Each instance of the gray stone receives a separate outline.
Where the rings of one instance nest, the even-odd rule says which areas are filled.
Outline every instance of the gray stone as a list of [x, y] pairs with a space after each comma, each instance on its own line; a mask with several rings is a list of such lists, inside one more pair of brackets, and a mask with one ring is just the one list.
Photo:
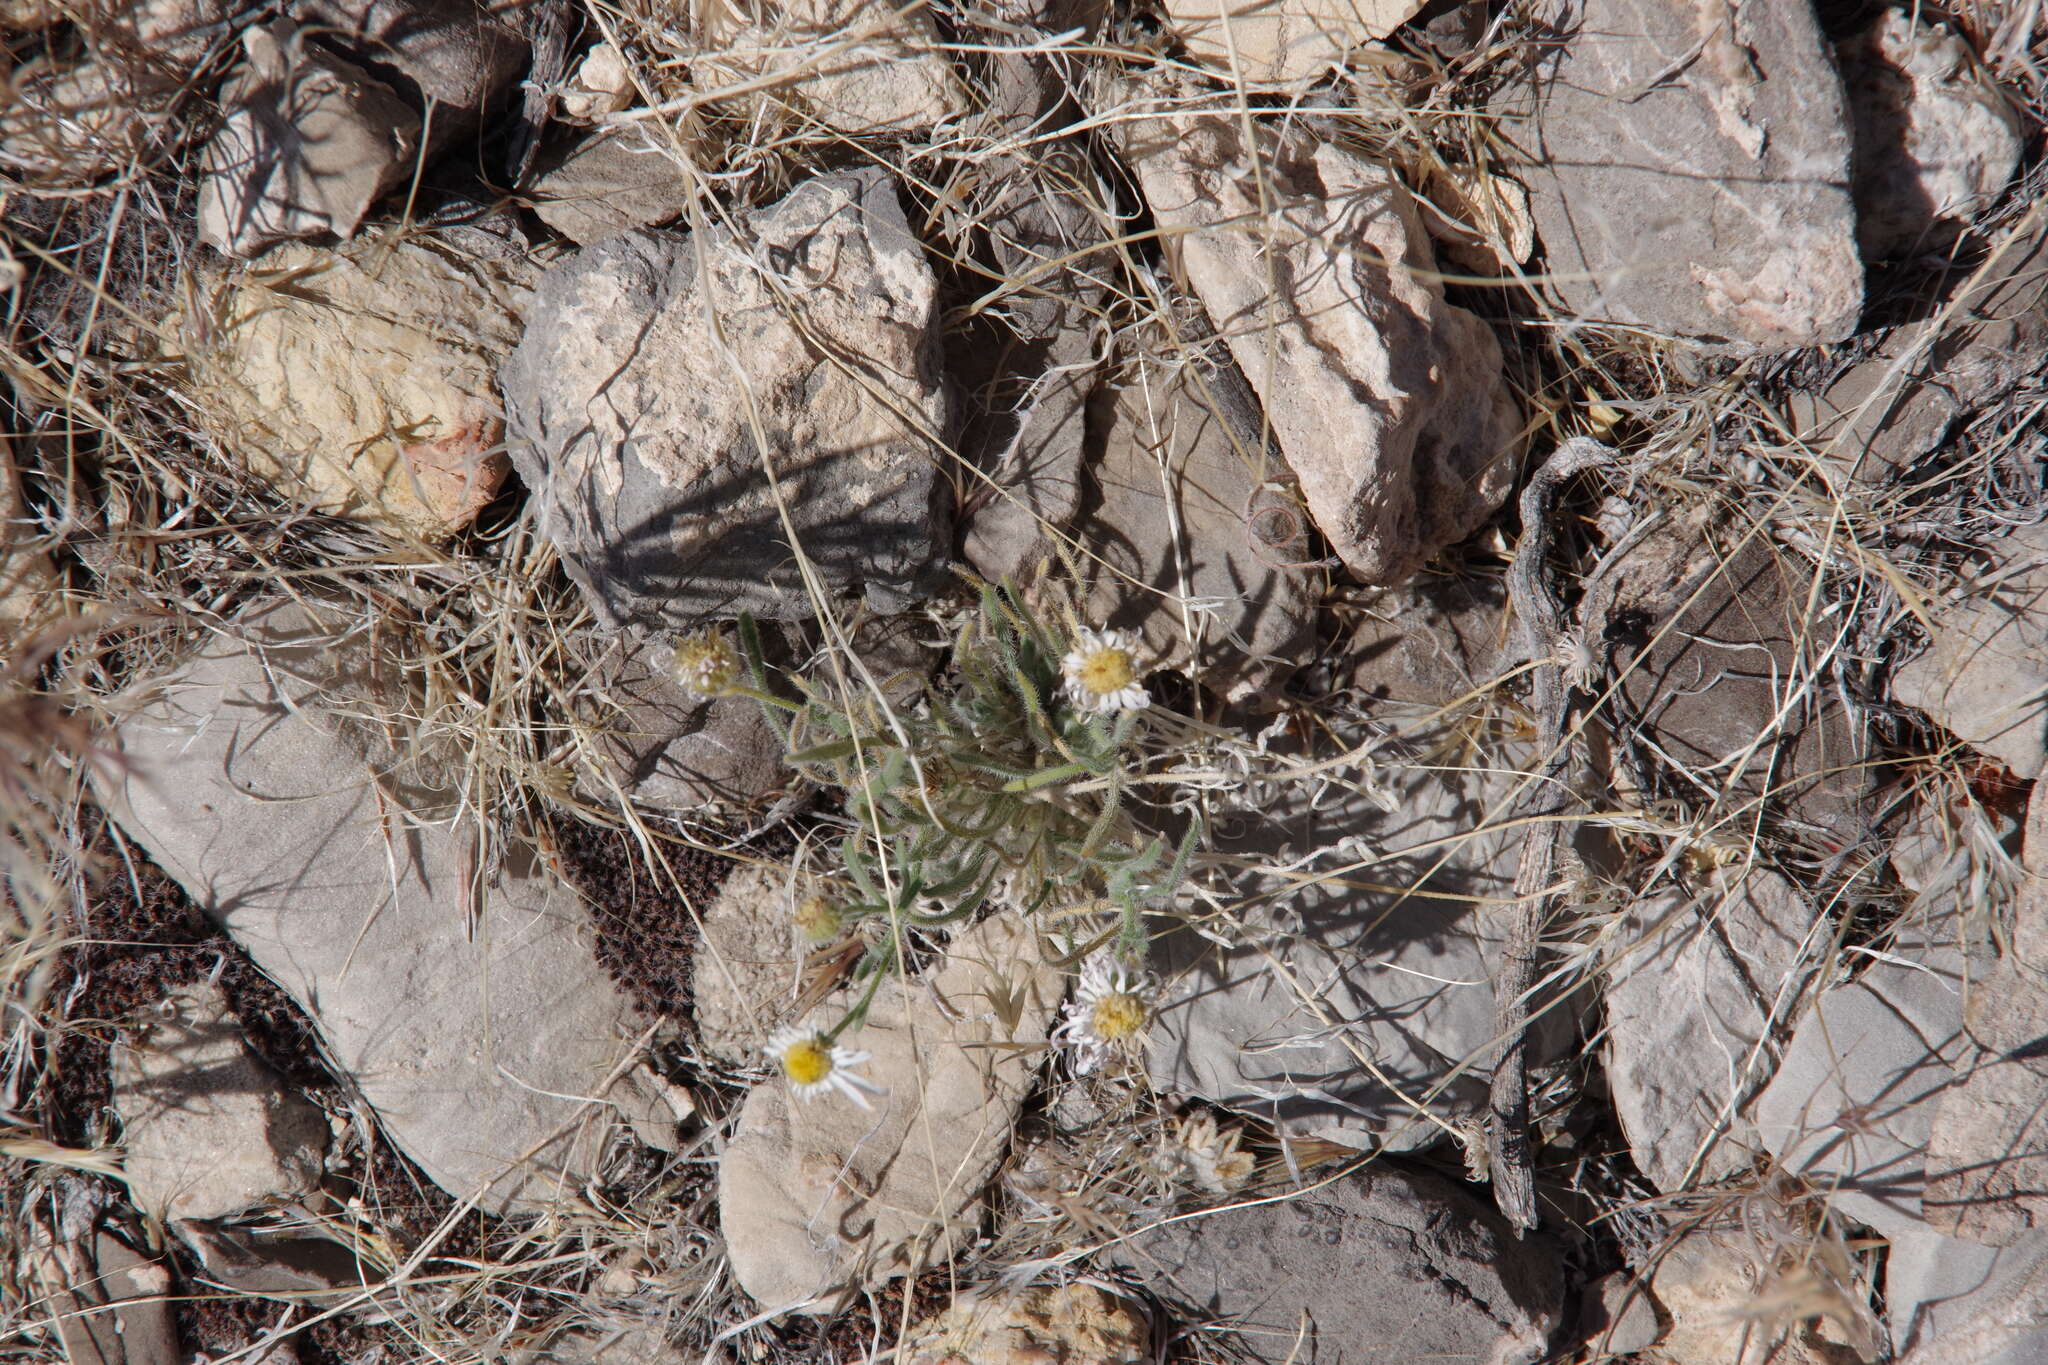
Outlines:
[[200, 239], [230, 255], [249, 256], [280, 240], [324, 235], [352, 237], [373, 203], [412, 171], [420, 122], [399, 97], [360, 68], [311, 46], [305, 33], [281, 22], [244, 31], [245, 66], [227, 81], [220, 96], [225, 118], [205, 150], [198, 206]]
[[69, 1365], [177, 1365], [188, 1358], [180, 1348], [170, 1300], [171, 1275], [161, 1262], [141, 1256], [111, 1234], [104, 1232], [42, 1251], [29, 1262], [44, 1289], [35, 1307], [53, 1319]]
[[1929, 649], [1897, 671], [1892, 694], [1902, 703], [1919, 708], [1951, 732], [2022, 776], [2037, 773], [2048, 758], [2048, 523], [2019, 529], [1989, 547], [1991, 566], [1966, 587], [1960, 599], [1936, 608]]
[[2015, 1245], [1997, 1248], [1923, 1231], [1895, 1234], [1886, 1259], [1884, 1289], [1893, 1347], [1909, 1365], [2038, 1365], [2048, 1353], [2048, 1232], [2034, 1232]]
[[[1214, 827], [1217, 850], [1267, 866], [1292, 866], [1291, 875], [1239, 874], [1224, 896], [1242, 907], [1247, 929], [1227, 949], [1182, 926], [1154, 939], [1154, 966], [1165, 983], [1152, 1032], [1150, 1068], [1154, 1086], [1286, 1121], [1291, 1132], [1359, 1146], [1420, 1147], [1442, 1138], [1444, 1122], [1484, 1112], [1495, 1020], [1491, 981], [1500, 957], [1503, 930], [1483, 904], [1512, 894], [1517, 843], [1486, 825], [1498, 788], [1420, 764], [1382, 767], [1370, 778], [1385, 790], [1393, 809], [1339, 788], [1248, 792], [1262, 807], [1219, 816]], [[1547, 1025], [1538, 1029], [1537, 1052], [1555, 1044]], [[1342, 868], [1336, 877], [1315, 879], [1317, 866]]]
[[696, 52], [689, 64], [689, 83], [700, 95], [718, 100], [727, 116], [808, 123], [853, 136], [907, 135], [968, 113], [969, 99], [943, 48], [930, 13], [880, 0], [793, 0], [735, 5], [723, 0], [688, 0], [687, 9]]
[[1586, 1287], [1581, 1298], [1581, 1325], [1596, 1360], [1629, 1355], [1647, 1349], [1662, 1337], [1665, 1329], [1659, 1319], [1656, 1304], [1646, 1285], [1625, 1272], [1612, 1272]]
[[1603, 955], [1601, 974], [1606, 1005], [1605, 1064], [1613, 1101], [1639, 1170], [1662, 1192], [1675, 1192], [1718, 1180], [1748, 1167], [1761, 1147], [1743, 1109], [1773, 1072], [1775, 1028], [1799, 1013], [1803, 986], [1827, 940], [1811, 941], [1817, 917], [1797, 888], [1776, 872], [1753, 868], [1737, 883], [1695, 896], [1676, 890], [1634, 899]]
[[915, 602], [950, 546], [939, 468], [948, 410], [936, 357], [937, 284], [903, 218], [894, 183], [879, 171], [816, 178], [747, 220], [745, 241], [713, 227], [704, 240], [636, 231], [583, 250], [543, 277], [525, 338], [502, 369], [514, 462], [531, 491], [539, 524], [602, 621], [683, 632], [705, 617], [747, 610], [778, 620], [812, 615], [780, 509], [829, 593], [864, 587], [871, 602], [887, 611]]
[[1112, 1260], [1136, 1273], [1155, 1293], [1230, 1323], [1255, 1360], [1298, 1365], [1361, 1365], [1386, 1359], [1468, 1361], [1494, 1365], [1530, 1365], [1547, 1357], [1547, 1338], [1558, 1320], [1563, 1290], [1559, 1253], [1541, 1236], [1518, 1241], [1492, 1209], [1449, 1180], [1378, 1162], [1360, 1173], [1279, 1201], [1225, 1209], [1152, 1228], [1110, 1248]]
[[[375, 689], [388, 716], [404, 684], [345, 618], [274, 603], [246, 611], [171, 674], [141, 683], [128, 697], [114, 738], [123, 759], [98, 781], [101, 799], [119, 822], [312, 1018], [338, 1071], [353, 1080], [393, 1142], [458, 1199], [480, 1194], [484, 1209], [544, 1207], [562, 1180], [575, 1187], [593, 1174], [605, 1135], [605, 1107], [589, 1103], [628, 1056], [629, 1007], [596, 964], [580, 899], [514, 844], [493, 873], [474, 873], [475, 833], [455, 817], [457, 788], [429, 749], [395, 748], [383, 727], [352, 719]], [[655, 1090], [629, 1074], [604, 1095], [629, 1118], [673, 1120]]]
[[197, 1256], [207, 1278], [244, 1294], [293, 1302], [318, 1302], [358, 1296], [361, 1290], [382, 1280], [385, 1275], [373, 1264], [363, 1262], [345, 1244], [320, 1235], [276, 1229], [263, 1229], [185, 1220], [174, 1225], [175, 1232]]
[[1743, 5], [1672, 0], [1588, 0], [1582, 5], [1545, 7], [1569, 28], [1557, 42], [1540, 45], [1530, 87], [1496, 103], [1496, 113], [1530, 115], [1505, 131], [1517, 141], [1552, 287], [1568, 312], [1580, 317], [1771, 351], [1843, 340], [1854, 330], [1862, 308], [1863, 279], [1850, 186], [1851, 140], [1842, 88], [1810, 5]]
[[1513, 629], [1505, 591], [1498, 577], [1422, 574], [1406, 583], [1358, 595], [1360, 618], [1346, 646], [1349, 684], [1365, 699], [1439, 707], [1475, 692], [1491, 682], [1493, 667]]
[[[778, 1075], [749, 1094], [719, 1165], [719, 1217], [736, 1282], [768, 1308], [829, 1314], [841, 1288], [871, 1285], [943, 1261], [975, 1235], [981, 1194], [1008, 1146], [1016, 1116], [1029, 1090], [1062, 981], [1039, 957], [1033, 931], [1010, 916], [997, 916], [956, 938], [930, 977], [884, 983], [863, 1026], [840, 1042], [872, 1055], [859, 1073], [886, 1089], [869, 1113], [834, 1092], [808, 1101], [796, 1099]], [[821, 1027], [835, 1024], [853, 1001], [843, 989], [812, 1016]], [[1017, 1006], [1013, 1027], [991, 1005], [1006, 994]]]
[[1786, 396], [1786, 413], [1792, 433], [1857, 482], [1873, 487], [1902, 474], [1943, 445], [1949, 433], [2041, 372], [2048, 347], [2048, 211], [2038, 207], [2003, 237], [1972, 278], [1933, 318], [1897, 328], [1868, 356], [1815, 384], [1798, 388]]
[[1922, 1201], [1928, 1179], [1928, 1144], [1938, 1104], [1955, 1080], [1955, 1068], [1966, 1042], [1962, 1030], [1962, 953], [1952, 946], [1920, 949], [1903, 962], [1879, 961], [1856, 981], [1825, 991], [1795, 1032], [1773, 1080], [1755, 1102], [1754, 1117], [1758, 1134], [1784, 1168], [1807, 1179], [1835, 1210], [1893, 1237], [1924, 1231]]
[[1259, 537], [1270, 516], [1298, 528], [1305, 519], [1291, 498], [1263, 496], [1255, 454], [1245, 451], [1204, 393], [1202, 378], [1189, 366], [1167, 375], [1147, 370], [1108, 397], [1115, 404], [1100, 456], [1091, 467], [1089, 509], [1074, 528], [1092, 581], [1087, 603], [1091, 618], [1136, 632], [1150, 664], [1178, 668], [1206, 686], [1233, 699], [1278, 685], [1303, 662], [1319, 583], [1305, 567], [1288, 568], [1289, 547], [1265, 545]]
[[322, 1110], [286, 1089], [284, 1081], [250, 1051], [218, 990], [202, 986], [175, 990], [153, 1018], [138, 1021], [112, 1052], [113, 1104], [123, 1121], [124, 1171], [135, 1206], [160, 1219], [206, 1219], [240, 1214], [271, 1197], [295, 1197], [311, 1191], [322, 1176], [329, 1128]]
[[1584, 629], [1612, 647], [1626, 723], [1617, 729], [1691, 801], [1747, 811], [1766, 799], [1837, 846], [1853, 846], [1867, 837], [1867, 793], [1873, 784], [1855, 731], [1827, 689], [1801, 681], [1813, 677], [1817, 630], [1808, 618], [1812, 564], [1776, 548], [1744, 526], [1687, 515], [1648, 535], [1618, 562], [1606, 597]]
[[1864, 29], [1836, 45], [1855, 137], [1854, 197], [1857, 205], [1859, 242], [1867, 260], [1882, 260], [1945, 247], [2002, 192], [2016, 170], [2023, 147], [2021, 123], [2010, 101], [1979, 63], [1966, 40], [1906, 9], [1888, 9]]
[[1293, 84], [1309, 81], [1344, 61], [1352, 50], [1387, 36], [1425, 6], [1423, 0], [1164, 0], [1165, 12], [1191, 56], [1247, 84]]
[[429, 155], [475, 129], [491, 104], [511, 87], [528, 64], [531, 0], [293, 0], [292, 15], [301, 24], [319, 29], [404, 96], [426, 117], [425, 134]]
[[623, 795], [653, 808], [696, 812], [707, 806], [746, 807], [786, 785], [791, 773], [782, 763], [783, 743], [767, 723], [758, 702], [746, 697], [703, 698], [682, 687], [673, 679], [673, 646], [617, 637], [606, 644], [590, 671], [597, 706], [590, 722], [596, 733], [596, 765], [583, 773], [585, 787], [601, 801]]
[[1445, 301], [1428, 240], [1412, 200], [1392, 171], [1325, 140], [1259, 130], [1248, 147], [1235, 112], [1193, 112], [1137, 120], [1127, 128], [1124, 147], [1143, 188], [1170, 260], [1201, 301], [1261, 400], [1308, 509], [1344, 563], [1370, 583], [1399, 582], [1446, 546], [1476, 530], [1506, 496], [1514, 476], [1513, 448], [1519, 423], [1494, 335], [1478, 317]]
[[589, 245], [637, 228], [650, 226], [681, 215], [689, 205], [689, 182], [673, 160], [675, 153], [637, 127], [596, 135], [540, 157], [532, 187], [536, 213], [549, 226], [580, 245]]

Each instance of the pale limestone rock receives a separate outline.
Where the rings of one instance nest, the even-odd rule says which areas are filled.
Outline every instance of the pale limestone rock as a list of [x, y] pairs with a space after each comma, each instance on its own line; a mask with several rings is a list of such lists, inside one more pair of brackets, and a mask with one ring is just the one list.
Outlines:
[[1638, 1167], [1660, 1191], [1673, 1192], [1713, 1182], [1749, 1167], [1762, 1146], [1743, 1110], [1774, 1070], [1774, 1030], [1799, 1012], [1802, 987], [1827, 943], [1812, 941], [1816, 917], [1796, 887], [1776, 872], [1753, 868], [1733, 883], [1696, 896], [1673, 890], [1635, 899], [1603, 953], [1602, 976], [1607, 1014], [1605, 1061], [1614, 1104]]
[[154, 1017], [138, 1021], [112, 1052], [113, 1102], [123, 1121], [124, 1171], [136, 1206], [161, 1219], [208, 1219], [237, 1215], [272, 1197], [297, 1197], [312, 1190], [323, 1173], [328, 1127], [323, 1112], [286, 1088], [285, 1083], [248, 1049], [237, 1022], [216, 989], [197, 986], [174, 991]]
[[1893, 1236], [1885, 1264], [1884, 1293], [1896, 1358], [1914, 1365], [2037, 1365], [2048, 1356], [2048, 1233], [2038, 1229], [2008, 1246], [1991, 1247], [1924, 1231]]
[[1798, 1296], [1772, 1295], [1783, 1279], [1773, 1251], [1736, 1231], [1716, 1228], [1692, 1230], [1661, 1249], [1651, 1277], [1651, 1292], [1670, 1320], [1670, 1328], [1644, 1358], [1655, 1365], [1861, 1365], [1858, 1353], [1823, 1336], [1820, 1323], [1804, 1318], [1788, 1321], [1765, 1312], [1765, 1303]]
[[692, 24], [700, 44], [689, 68], [692, 85], [701, 94], [715, 98], [731, 89], [728, 106], [745, 110], [765, 102], [790, 108], [798, 118], [849, 135], [901, 135], [923, 130], [968, 112], [968, 99], [943, 49], [929, 12], [880, 0], [794, 0], [790, 3], [768, 3], [764, 0], [688, 0]]
[[1926, 652], [1908, 662], [1893, 678], [1893, 694], [1898, 701], [1926, 712], [1931, 719], [2018, 774], [2037, 773], [2048, 758], [2048, 523], [2018, 529], [1988, 548], [1992, 564], [1967, 585], [1959, 599], [1934, 610], [1932, 638]]
[[[1237, 697], [1276, 685], [1298, 666], [1309, 635], [1318, 581], [1307, 568], [1286, 566], [1301, 549], [1263, 543], [1260, 533], [1302, 524], [1305, 518], [1285, 490], [1262, 489], [1259, 446], [1245, 447], [1206, 396], [1210, 389], [1195, 366], [1166, 374], [1149, 368], [1114, 393], [1114, 413], [1101, 454], [1091, 467], [1092, 509], [1071, 533], [1090, 553], [1089, 616], [1111, 626], [1136, 630], [1148, 665], [1178, 668], [1217, 692]], [[1265, 471], [1275, 483], [1286, 470]]]
[[172, 1281], [169, 1269], [158, 1261], [141, 1256], [108, 1232], [101, 1233], [34, 1253], [29, 1265], [43, 1289], [33, 1312], [53, 1321], [70, 1365], [178, 1365], [189, 1358], [180, 1348], [170, 1300]]
[[559, 114], [565, 122], [596, 122], [629, 106], [635, 97], [635, 85], [624, 57], [616, 46], [608, 42], [599, 42], [588, 51], [571, 74], [559, 98]]
[[538, 289], [524, 338], [499, 373], [509, 408], [511, 456], [531, 494], [540, 531], [562, 550], [566, 568], [602, 620], [657, 631], [692, 631], [702, 617], [752, 612], [771, 619], [809, 619], [814, 610], [788, 540], [792, 531], [829, 594], [860, 587], [880, 610], [906, 608], [936, 584], [950, 544], [941, 451], [950, 409], [936, 354], [938, 285], [904, 219], [893, 180], [872, 170], [808, 180], [779, 203], [745, 217], [737, 240], [724, 226], [707, 229], [705, 239], [635, 231], [585, 249], [548, 272]]
[[1511, 486], [1517, 418], [1494, 335], [1478, 317], [1445, 301], [1415, 205], [1392, 172], [1328, 142], [1260, 133], [1248, 148], [1236, 115], [1216, 111], [1145, 119], [1131, 125], [1124, 142], [1172, 260], [1201, 301], [1263, 403], [1313, 516], [1345, 564], [1371, 583], [1398, 582], [1447, 545], [1474, 531], [1497, 507]]
[[504, 423], [494, 369], [517, 341], [526, 292], [517, 266], [470, 256], [429, 237], [404, 242], [365, 242], [340, 251], [297, 245], [279, 248], [257, 265], [216, 279], [205, 329], [188, 320], [195, 387], [227, 445], [292, 500], [303, 500], [317, 510], [382, 526], [395, 535], [440, 540], [469, 523], [500, 489], [510, 469], [501, 447]]
[[1331, 66], [1342, 63], [1352, 50], [1386, 36], [1424, 8], [1424, 0], [1164, 0], [1165, 13], [1192, 57], [1248, 84], [1291, 84], [1315, 78]]
[[321, 51], [286, 23], [244, 31], [245, 66], [222, 88], [223, 122], [204, 152], [198, 210], [200, 239], [229, 255], [250, 256], [279, 241], [329, 234], [346, 239], [355, 233], [373, 203], [412, 171], [420, 122], [402, 100], [361, 68]]
[[[974, 1231], [981, 1193], [1007, 1146], [1063, 982], [1042, 959], [1030, 927], [1002, 914], [958, 936], [927, 979], [885, 982], [863, 1028], [842, 1038], [843, 1044], [873, 1054], [860, 1073], [888, 1090], [865, 1112], [835, 1092], [807, 1102], [795, 1098], [779, 1075], [764, 1081], [747, 1098], [719, 1169], [719, 1215], [736, 1281], [765, 1307], [829, 1313], [835, 1288], [875, 1284], [946, 1259]], [[823, 1026], [839, 1019], [853, 999], [844, 989], [810, 1016]], [[1014, 1030], [1004, 1024], [996, 1002], [1006, 995], [1017, 1007]]]
[[1637, 326], [1746, 349], [1777, 350], [1843, 340], [1855, 330], [1863, 306], [1863, 275], [1850, 190], [1851, 138], [1842, 88], [1811, 5], [1739, 4], [1724, 0], [1588, 0], [1583, 5], [1546, 4], [1543, 15], [1561, 24], [1560, 41], [1537, 44], [1527, 87], [1506, 87], [1492, 106], [1519, 150], [1552, 289], [1570, 317]]
[[1836, 45], [1854, 128], [1856, 149], [1854, 191], [1858, 213], [1858, 240], [1867, 259], [1880, 260], [1943, 248], [2007, 186], [2017, 168], [2024, 141], [2019, 116], [1963, 38], [1905, 9], [1888, 9], [1865, 29]]
[[1074, 1283], [1014, 1293], [976, 1293], [959, 1295], [944, 1311], [912, 1327], [897, 1349], [897, 1359], [908, 1365], [955, 1365], [963, 1360], [978, 1365], [1148, 1365], [1153, 1359], [1150, 1322], [1141, 1304], [1089, 1284]]
[[563, 1181], [576, 1188], [595, 1172], [612, 1108], [652, 1129], [674, 1115], [634, 1071], [603, 1089], [630, 1051], [631, 1008], [594, 961], [588, 917], [578, 897], [516, 843], [495, 871], [475, 872], [475, 834], [456, 819], [457, 786], [433, 748], [398, 750], [384, 728], [355, 720], [377, 690], [377, 714], [394, 714], [405, 687], [366, 635], [293, 603], [249, 609], [169, 675], [138, 682], [108, 743], [122, 758], [97, 770], [100, 799], [117, 820], [310, 1016], [338, 1072], [353, 1079], [389, 1137], [445, 1190], [494, 1211], [545, 1207]]
[[794, 922], [794, 903], [801, 890], [786, 869], [743, 864], [731, 873], [710, 906], [703, 909], [703, 933], [692, 964], [693, 1018], [704, 1050], [733, 1065], [759, 1064], [769, 1034], [797, 996], [801, 954]]

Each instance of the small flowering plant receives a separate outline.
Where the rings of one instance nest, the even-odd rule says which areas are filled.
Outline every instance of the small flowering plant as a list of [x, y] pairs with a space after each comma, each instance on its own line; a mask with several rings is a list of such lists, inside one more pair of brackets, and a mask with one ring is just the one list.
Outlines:
[[1128, 1054], [1143, 1047], [1156, 1000], [1157, 985], [1148, 974], [1141, 974], [1111, 952], [1096, 952], [1085, 961], [1073, 997], [1064, 1008], [1062, 1021], [1053, 1030], [1052, 1041], [1074, 1049], [1074, 1069], [1079, 1075], [1093, 1072], [1112, 1056]]

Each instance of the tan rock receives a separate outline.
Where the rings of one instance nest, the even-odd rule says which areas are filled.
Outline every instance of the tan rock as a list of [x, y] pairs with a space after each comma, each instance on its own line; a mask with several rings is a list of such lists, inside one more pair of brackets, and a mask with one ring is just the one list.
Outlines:
[[733, 1065], [758, 1065], [769, 1033], [798, 995], [800, 953], [792, 910], [799, 890], [785, 869], [745, 865], [733, 871], [710, 906], [703, 909], [703, 935], [692, 965], [694, 1019], [703, 1049]]
[[32, 1263], [43, 1288], [36, 1310], [53, 1318], [69, 1365], [172, 1365], [185, 1360], [170, 1307], [171, 1273], [162, 1263], [139, 1255], [111, 1234], [102, 1232], [84, 1241], [68, 1243], [41, 1253]]
[[198, 210], [200, 239], [230, 255], [251, 256], [277, 241], [328, 234], [351, 238], [374, 202], [412, 171], [420, 122], [400, 98], [362, 69], [307, 43], [306, 35], [281, 22], [244, 31], [245, 66], [224, 85], [220, 101], [227, 114], [204, 155]]
[[1332, 65], [1341, 63], [1353, 49], [1386, 36], [1425, 7], [1422, 0], [1164, 0], [1165, 12], [1192, 57], [1247, 83], [1290, 84], [1315, 78]]
[[[1823, 1303], [1864, 1325], [1839, 1285], [1826, 1284], [1818, 1261], [1810, 1268], [1780, 1271], [1769, 1252], [1734, 1232], [1693, 1230], [1661, 1252], [1651, 1279], [1651, 1291], [1670, 1319], [1670, 1328], [1658, 1345], [1644, 1354], [1655, 1365], [1861, 1365], [1856, 1351], [1823, 1337], [1819, 1321]], [[1777, 1293], [1795, 1286], [1812, 1289], [1805, 1299], [1812, 1316], [1787, 1320], [1781, 1313], [1786, 1302], [1798, 1302], [1802, 1295]]]
[[168, 125], [170, 100], [160, 81], [144, 67], [86, 63], [77, 66], [39, 69], [22, 74], [10, 84], [11, 98], [0, 112], [0, 171], [38, 188], [82, 186], [99, 180], [158, 150]]
[[565, 122], [594, 122], [631, 105], [635, 94], [635, 86], [624, 56], [615, 45], [602, 41], [589, 50], [572, 73], [559, 98], [559, 114]]
[[174, 991], [155, 1018], [145, 1021], [112, 1051], [113, 1101], [124, 1122], [125, 1175], [136, 1206], [162, 1219], [211, 1219], [240, 1214], [272, 1196], [293, 1197], [309, 1192], [323, 1175], [328, 1126], [323, 1112], [294, 1093], [247, 1046], [219, 991], [203, 986]]
[[466, 525], [500, 488], [510, 468], [501, 448], [504, 424], [494, 367], [517, 343], [526, 294], [514, 264], [468, 258], [430, 239], [365, 244], [341, 251], [294, 245], [272, 252], [261, 265], [214, 282], [209, 345], [192, 357], [196, 386], [225, 443], [289, 496], [324, 511], [382, 525], [395, 534], [438, 539]]
[[1152, 1359], [1149, 1320], [1140, 1305], [1090, 1284], [1075, 1283], [1012, 1294], [963, 1294], [938, 1315], [912, 1327], [896, 1353], [908, 1365], [1144, 1365]]
[[1887, 9], [1868, 27], [1835, 45], [1855, 132], [1855, 179], [1859, 243], [1867, 259], [1881, 260], [1944, 247], [2006, 187], [2017, 167], [2023, 147], [2022, 126], [2011, 102], [1977, 60], [1967, 40], [1904, 9]]
[[1416, 208], [1394, 174], [1331, 143], [1259, 132], [1248, 148], [1235, 115], [1193, 113], [1135, 123], [1125, 144], [1178, 273], [1192, 286], [1262, 401], [1314, 519], [1348, 567], [1372, 583], [1399, 582], [1447, 545], [1474, 531], [1505, 497], [1512, 481], [1517, 416], [1502, 373], [1499, 344], [1481, 319], [1445, 301]]
[[549, 226], [582, 246], [640, 227], [650, 226], [682, 214], [689, 204], [689, 181], [675, 160], [676, 152], [658, 140], [664, 135], [635, 127], [596, 136], [561, 150], [543, 154], [533, 186], [536, 213]]
[[882, 0], [795, 0], [791, 3], [769, 3], [765, 0], [689, 0], [700, 55], [689, 63], [694, 88], [712, 98], [729, 89], [736, 101], [781, 103], [837, 132], [856, 135], [911, 133], [968, 112], [967, 97], [942, 50], [930, 15], [922, 7], [908, 8]]
[[[925, 979], [884, 983], [863, 1027], [840, 1041], [872, 1055], [861, 1074], [887, 1089], [866, 1112], [835, 1093], [802, 1102], [777, 1075], [751, 1092], [720, 1164], [719, 1213], [735, 1278], [746, 1292], [766, 1306], [816, 1313], [831, 1311], [829, 1292], [841, 1286], [878, 1283], [945, 1259], [972, 1233], [981, 1192], [996, 1168], [1031, 1080], [1062, 981], [1041, 959], [1030, 928], [1000, 915], [955, 938], [935, 972]], [[823, 1026], [840, 1019], [853, 1000], [843, 991], [812, 1016]], [[1004, 1002], [1016, 1007], [1006, 1024]]]

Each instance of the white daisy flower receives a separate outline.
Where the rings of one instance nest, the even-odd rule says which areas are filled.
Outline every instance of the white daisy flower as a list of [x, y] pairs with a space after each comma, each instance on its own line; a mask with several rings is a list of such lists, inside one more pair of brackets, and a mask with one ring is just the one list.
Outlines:
[[1128, 631], [1081, 629], [1074, 645], [1063, 659], [1062, 670], [1065, 694], [1074, 705], [1084, 710], [1107, 713], [1122, 710], [1141, 710], [1150, 704], [1149, 694], [1137, 678], [1134, 636]]
[[1064, 1018], [1051, 1034], [1053, 1041], [1076, 1048], [1076, 1071], [1082, 1075], [1096, 1070], [1111, 1052], [1143, 1044], [1151, 1013], [1155, 982], [1107, 953], [1097, 953], [1084, 964], [1073, 998], [1064, 1008]]
[[676, 680], [686, 689], [701, 696], [716, 697], [728, 693], [740, 678], [741, 660], [731, 641], [723, 632], [714, 630], [692, 635], [679, 642], [675, 648], [673, 670]]
[[785, 1026], [771, 1035], [766, 1049], [799, 1099], [810, 1100], [835, 1089], [864, 1109], [872, 1109], [866, 1095], [886, 1095], [886, 1089], [854, 1073], [852, 1069], [866, 1062], [871, 1054], [852, 1051], [829, 1040], [823, 1033], [796, 1026]]

